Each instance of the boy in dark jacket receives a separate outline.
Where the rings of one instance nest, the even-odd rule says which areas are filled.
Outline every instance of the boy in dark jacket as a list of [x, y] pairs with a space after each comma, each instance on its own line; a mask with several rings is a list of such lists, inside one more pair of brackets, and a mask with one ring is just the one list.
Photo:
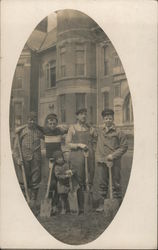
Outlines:
[[97, 171], [98, 181], [99, 185], [98, 189], [101, 196], [99, 207], [97, 209], [98, 213], [99, 212], [103, 211], [103, 206], [104, 202], [103, 201], [107, 198], [108, 190], [109, 177], [108, 174], [108, 168], [111, 164], [112, 168], [112, 172], [113, 192], [113, 197], [117, 199], [122, 199], [121, 188], [121, 158], [128, 148], [127, 139], [124, 133], [120, 131], [117, 130], [114, 123], [114, 111], [110, 109], [106, 109], [102, 111], [102, 115], [104, 124], [103, 128], [100, 129], [98, 133], [98, 138], [96, 151]]
[[[45, 124], [45, 126], [43, 130], [44, 132], [44, 138], [46, 149], [46, 157], [48, 162], [52, 158], [56, 151], [60, 151], [62, 150], [61, 145], [62, 141], [62, 137], [67, 131], [67, 129], [65, 128], [61, 128], [57, 126], [58, 124], [58, 119], [56, 114], [52, 113], [46, 117]], [[57, 186], [57, 180], [55, 175], [55, 171], [53, 171], [52, 176], [51, 183], [51, 187], [49, 196], [53, 197], [52, 198], [52, 203], [53, 211], [51, 212], [55, 213], [57, 208], [58, 201]], [[48, 164], [49, 166], [49, 163], [47, 163]]]

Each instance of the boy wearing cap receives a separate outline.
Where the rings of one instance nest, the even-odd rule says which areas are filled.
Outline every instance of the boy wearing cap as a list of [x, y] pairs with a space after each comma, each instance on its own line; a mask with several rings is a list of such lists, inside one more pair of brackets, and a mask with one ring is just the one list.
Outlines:
[[112, 166], [113, 197], [117, 199], [122, 199], [121, 188], [121, 158], [126, 151], [127, 151], [128, 147], [127, 139], [125, 135], [122, 131], [118, 131], [115, 126], [114, 121], [114, 111], [110, 109], [105, 109], [102, 111], [103, 123], [104, 123], [103, 128], [99, 129], [98, 136], [96, 152], [97, 169], [98, 183], [99, 185], [98, 190], [101, 196], [101, 197], [97, 211], [99, 212], [103, 211], [104, 207], [103, 205], [108, 193], [108, 184], [109, 180], [108, 171], [108, 167]]
[[[49, 165], [49, 161], [57, 151], [61, 151], [62, 149], [61, 147], [62, 137], [66, 132], [67, 134], [67, 128], [61, 128], [57, 126], [58, 124], [58, 119], [56, 114], [52, 113], [48, 114], [45, 120], [45, 125], [43, 130], [44, 132], [44, 138], [46, 149], [46, 153], [47, 165]], [[58, 200], [57, 187], [57, 182], [56, 177], [54, 172], [53, 170], [51, 181], [51, 186], [49, 196], [53, 197], [52, 198], [52, 212], [55, 213], [57, 209]]]
[[66, 142], [71, 151], [70, 154], [70, 161], [71, 167], [75, 173], [73, 178], [73, 182], [74, 188], [79, 186], [78, 193], [77, 192], [78, 196], [79, 208], [81, 214], [83, 211], [83, 207], [84, 199], [83, 192], [85, 189], [85, 166], [84, 149], [88, 148], [89, 153], [88, 160], [89, 183], [91, 187], [93, 183], [94, 172], [95, 166], [95, 156], [93, 148], [93, 140], [95, 136], [95, 129], [87, 125], [87, 111], [84, 107], [83, 109], [79, 109], [76, 113], [77, 121], [77, 123], [73, 125], [69, 128], [66, 140]]
[[[31, 200], [30, 205], [33, 210], [35, 208], [38, 192], [41, 179], [41, 149], [40, 140], [43, 139], [43, 135], [42, 131], [38, 125], [37, 124], [37, 115], [35, 112], [31, 112], [29, 115], [28, 121], [27, 125], [25, 125], [20, 128], [16, 131], [16, 136], [13, 151], [13, 157], [15, 162], [19, 167], [22, 163], [24, 164], [26, 179], [28, 187], [30, 190], [30, 198]], [[20, 157], [19, 146], [18, 141], [20, 141], [20, 144], [22, 156], [23, 159], [20, 159]]]

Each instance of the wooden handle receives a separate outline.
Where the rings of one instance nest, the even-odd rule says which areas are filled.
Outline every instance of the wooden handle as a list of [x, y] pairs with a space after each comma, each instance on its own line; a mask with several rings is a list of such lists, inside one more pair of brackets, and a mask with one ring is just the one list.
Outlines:
[[108, 167], [109, 171], [109, 193], [110, 199], [113, 199], [113, 195], [112, 186], [112, 176], [111, 167]]
[[[25, 169], [23, 164], [21, 164], [22, 174], [24, 185], [25, 193], [27, 202], [29, 203], [30, 201], [30, 197], [29, 196], [27, 182], [25, 173]], [[19, 134], [17, 135], [18, 137], [18, 146], [20, 158], [20, 159], [23, 163], [23, 158], [21, 148]]]
[[53, 164], [49, 159], [49, 174], [48, 178], [47, 189], [45, 197], [47, 199], [49, 194], [51, 181], [52, 174], [53, 168]]
[[89, 187], [88, 176], [88, 158], [86, 154], [85, 157], [85, 170], [86, 184], [86, 190], [89, 191]]

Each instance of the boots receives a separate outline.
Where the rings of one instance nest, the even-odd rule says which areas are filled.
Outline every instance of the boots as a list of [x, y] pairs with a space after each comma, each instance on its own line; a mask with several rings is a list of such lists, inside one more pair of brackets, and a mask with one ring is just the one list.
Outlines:
[[103, 212], [104, 210], [104, 200], [105, 199], [101, 198], [99, 200], [99, 205], [97, 209], [96, 208], [96, 212]]
[[32, 189], [31, 192], [31, 198], [30, 203], [30, 207], [33, 213], [37, 213], [37, 211], [36, 202], [38, 193], [38, 189]]
[[79, 213], [79, 214], [84, 213], [84, 194], [82, 188], [79, 188], [77, 193], [78, 199]]

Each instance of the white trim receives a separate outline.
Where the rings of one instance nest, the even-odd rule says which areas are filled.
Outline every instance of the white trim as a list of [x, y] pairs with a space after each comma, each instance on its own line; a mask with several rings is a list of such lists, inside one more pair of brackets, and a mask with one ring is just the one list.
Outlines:
[[43, 97], [39, 99], [39, 103], [41, 104], [48, 103], [52, 103], [57, 101], [57, 97], [56, 96], [53, 96], [49, 97]]
[[96, 93], [97, 90], [95, 89], [90, 88], [86, 86], [84, 87], [85, 86], [80, 87], [82, 86], [78, 87], [80, 86], [75, 86], [69, 87], [71, 86], [65, 87], [65, 86], [57, 89], [57, 95], [65, 94], [78, 93]]
[[102, 88], [101, 89], [101, 93], [106, 92], [110, 92], [110, 87], [106, 86]]
[[45, 143], [60, 143], [61, 141], [61, 135], [57, 135], [59, 136], [45, 136]]

